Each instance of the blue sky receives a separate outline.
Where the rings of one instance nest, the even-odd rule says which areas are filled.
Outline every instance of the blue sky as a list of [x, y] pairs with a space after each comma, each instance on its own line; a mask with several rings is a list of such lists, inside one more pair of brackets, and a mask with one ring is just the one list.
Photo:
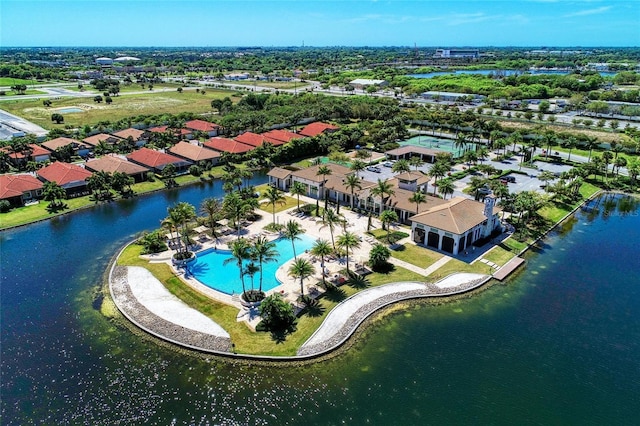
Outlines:
[[300, 1], [296, 0], [262, 1], [89, 0], [85, 1], [30, 0], [0, 0], [0, 46], [301, 46], [408, 46], [589, 46], [640, 46], [640, 0], [538, 0], [418, 1], [386, 0]]

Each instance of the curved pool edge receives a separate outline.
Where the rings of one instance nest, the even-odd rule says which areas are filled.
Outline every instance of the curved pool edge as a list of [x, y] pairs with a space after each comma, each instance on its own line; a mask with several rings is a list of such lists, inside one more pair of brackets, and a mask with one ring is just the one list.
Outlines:
[[[285, 356], [277, 356], [242, 354], [233, 352], [233, 344], [231, 339], [226, 339], [193, 330], [159, 317], [151, 312], [134, 297], [126, 271], [128, 267], [118, 265], [117, 260], [128, 245], [127, 243], [114, 258], [108, 276], [109, 293], [115, 305], [127, 320], [146, 333], [169, 343], [198, 352], [241, 360], [261, 362], [296, 362], [316, 360], [331, 354], [341, 348], [355, 333], [364, 322], [375, 313], [393, 304], [414, 299], [437, 298], [455, 296], [475, 290], [491, 280], [491, 276], [484, 275], [479, 279], [450, 288], [438, 288], [436, 284], [460, 273], [452, 274], [435, 283], [423, 283], [426, 289], [387, 294], [368, 303], [351, 312], [348, 324], [340, 329], [339, 336], [317, 345], [304, 347], [305, 345], [320, 328], [299, 348], [297, 355]], [[375, 288], [392, 285], [397, 283], [390, 283]], [[333, 311], [343, 304], [346, 300], [335, 307]]]

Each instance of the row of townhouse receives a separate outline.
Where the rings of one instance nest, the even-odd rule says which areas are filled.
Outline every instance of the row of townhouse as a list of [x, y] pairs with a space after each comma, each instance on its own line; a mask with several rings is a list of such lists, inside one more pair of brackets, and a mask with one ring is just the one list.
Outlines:
[[[149, 172], [160, 173], [170, 164], [174, 166], [177, 174], [186, 174], [192, 165], [217, 165], [224, 152], [235, 154], [246, 153], [265, 143], [280, 146], [296, 138], [315, 136], [323, 132], [337, 130], [336, 126], [324, 123], [311, 123], [299, 133], [294, 133], [283, 130], [274, 130], [260, 134], [247, 132], [233, 139], [214, 136], [200, 145], [195, 141], [180, 141], [165, 152], [144, 147], [144, 132], [137, 129], [127, 129], [111, 134], [100, 134], [91, 136], [80, 141], [71, 138], [61, 137], [44, 142], [40, 145], [32, 144], [27, 152], [9, 154], [14, 161], [30, 161], [43, 162], [52, 160], [53, 151], [69, 145], [75, 155], [86, 157], [100, 142], [109, 143], [116, 143], [130, 136], [139, 148], [127, 155], [108, 154], [99, 158], [89, 160], [82, 164], [72, 164], [56, 161], [37, 170], [36, 174], [0, 175], [0, 199], [5, 199], [15, 206], [19, 206], [41, 197], [43, 182], [55, 182], [65, 190], [68, 197], [82, 196], [88, 193], [86, 180], [93, 173], [101, 171], [109, 173], [120, 172], [131, 176], [136, 183], [145, 180]], [[199, 129], [206, 129], [203, 124]]]
[[[411, 238], [417, 243], [456, 255], [472, 246], [476, 242], [488, 238], [495, 232], [499, 232], [502, 228], [499, 216], [500, 209], [495, 206], [495, 198], [489, 196], [482, 202], [460, 197], [444, 200], [427, 194], [425, 203], [417, 205], [409, 200], [416, 191], [426, 192], [429, 177], [421, 172], [413, 171], [399, 174], [386, 182], [394, 187], [394, 192], [385, 203], [385, 208], [393, 210], [397, 213], [400, 222], [411, 225]], [[344, 166], [329, 163], [325, 166], [331, 170], [331, 175], [318, 175], [319, 165], [293, 171], [277, 167], [268, 172], [269, 184], [287, 192], [296, 181], [306, 186], [305, 196], [316, 199], [327, 199], [333, 202], [379, 214], [382, 208], [382, 199], [374, 194], [377, 183], [360, 179], [360, 188], [353, 189], [346, 186], [346, 178], [355, 172]]]

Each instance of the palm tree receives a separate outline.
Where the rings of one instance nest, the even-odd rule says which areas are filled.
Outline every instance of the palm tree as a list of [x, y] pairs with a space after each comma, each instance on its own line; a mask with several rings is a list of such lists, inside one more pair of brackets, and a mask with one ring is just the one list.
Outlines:
[[333, 209], [327, 209], [323, 218], [321, 222], [323, 228], [328, 227], [330, 231], [331, 239], [334, 250], [335, 250], [334, 232], [336, 225], [340, 224], [344, 224], [345, 222], [344, 218], [340, 215]]
[[423, 159], [419, 156], [412, 156], [409, 160], [409, 164], [414, 167], [415, 167], [416, 172], [417, 171], [419, 167], [423, 165], [424, 163]]
[[287, 239], [291, 241], [292, 247], [293, 249], [294, 259], [297, 259], [295, 248], [295, 240], [300, 240], [300, 235], [304, 233], [304, 229], [300, 225], [299, 223], [293, 220], [291, 220], [286, 223], [283, 233], [283, 236]]
[[402, 173], [409, 172], [410, 170], [410, 164], [408, 160], [404, 159], [400, 159], [394, 163], [392, 167], [392, 171], [396, 173]]
[[302, 258], [300, 259], [295, 259], [289, 270], [289, 276], [300, 279], [301, 291], [301, 296], [304, 296], [304, 280], [310, 277], [315, 274], [315, 267], [307, 260]]
[[284, 205], [286, 200], [281, 191], [277, 187], [273, 186], [268, 186], [267, 190], [264, 192], [264, 196], [265, 196], [267, 200], [267, 204], [272, 205], [273, 222], [275, 225], [275, 212], [276, 204]]
[[351, 193], [350, 202], [351, 209], [353, 209], [354, 203], [354, 197], [355, 189], [362, 189], [362, 184], [361, 186], [360, 180], [357, 175], [353, 174], [351, 174], [346, 176], [344, 183], [345, 187], [349, 189]]
[[597, 137], [587, 137], [586, 143], [585, 144], [587, 149], [589, 150], [588, 161], [589, 162], [591, 161], [591, 157], [593, 149], [599, 146], [599, 143]]
[[325, 275], [324, 272], [325, 260], [325, 256], [328, 256], [336, 248], [332, 249], [327, 240], [319, 239], [315, 241], [315, 242], [310, 251], [311, 255], [318, 256], [321, 258], [322, 277], [323, 285], [326, 289]]
[[219, 199], [213, 198], [207, 198], [202, 201], [200, 208], [200, 213], [207, 216], [207, 222], [211, 230], [212, 235], [216, 240], [218, 237], [216, 233], [217, 222], [221, 217], [223, 211], [222, 204]]
[[237, 230], [237, 237], [240, 238], [241, 220], [246, 217], [251, 208], [245, 202], [237, 191], [233, 191], [226, 194], [223, 200], [223, 210], [228, 218], [233, 220], [234, 223]]
[[349, 249], [354, 249], [359, 248], [361, 244], [359, 239], [356, 234], [349, 231], [345, 231], [344, 233], [339, 236], [337, 242], [338, 246], [345, 249], [346, 254], [346, 258], [347, 272], [349, 272]]
[[359, 159], [355, 159], [351, 164], [350, 169], [354, 171], [356, 176], [359, 177], [359, 172], [365, 169], [367, 164], [363, 161]]
[[438, 192], [443, 195], [443, 199], [446, 199], [447, 195], [450, 195], [454, 193], [455, 187], [454, 182], [450, 179], [442, 179], [438, 185]]
[[386, 202], [388, 198], [395, 194], [395, 190], [393, 188], [392, 184], [388, 183], [388, 180], [386, 179], [383, 181], [379, 179], [377, 181], [377, 185], [371, 189], [371, 194], [375, 196], [379, 196], [381, 199], [381, 211], [386, 208]]
[[266, 263], [277, 261], [279, 254], [275, 248], [276, 244], [270, 241], [264, 236], [259, 236], [254, 242], [251, 248], [251, 257], [258, 262], [260, 275], [259, 284], [259, 291], [262, 292], [263, 276], [263, 264]]
[[418, 191], [413, 193], [409, 200], [411, 202], [416, 204], [416, 214], [420, 213], [419, 212], [419, 205], [423, 203], [426, 203], [426, 195], [420, 191]]
[[[316, 176], [322, 176], [323, 181], [319, 184], [318, 191], [316, 199], [316, 215], [319, 215], [319, 200], [322, 195], [325, 199], [325, 210], [326, 208], [326, 192], [324, 186], [326, 182], [326, 176], [333, 174], [331, 170], [328, 166], [321, 165], [316, 172]], [[320, 189], [320, 188], [322, 188], [322, 193]]]
[[232, 257], [224, 260], [223, 264], [227, 264], [235, 261], [237, 266], [239, 270], [243, 293], [244, 295], [246, 292], [244, 279], [245, 271], [243, 267], [243, 261], [249, 259], [251, 254], [250, 251], [250, 247], [246, 239], [242, 238], [238, 238], [237, 240], [232, 241], [230, 245], [231, 253]]
[[63, 204], [62, 200], [66, 197], [66, 191], [59, 185], [55, 182], [45, 182], [43, 185], [43, 199], [50, 202], [49, 206], [55, 209], [60, 208]]
[[436, 195], [437, 183], [438, 179], [446, 176], [449, 171], [450, 167], [446, 162], [437, 161], [431, 168], [429, 172], [430, 176], [434, 177], [434, 191], [433, 195]]
[[381, 267], [382, 265], [386, 264], [391, 254], [389, 250], [384, 244], [376, 243], [372, 248], [369, 254], [369, 261], [370, 265], [374, 270]]
[[290, 193], [297, 196], [297, 211], [300, 212], [300, 195], [302, 195], [306, 194], [307, 189], [305, 184], [299, 181], [294, 181], [291, 187], [290, 188]]
[[260, 269], [255, 263], [251, 262], [249, 262], [245, 268], [245, 275], [249, 276], [251, 280], [251, 290], [253, 293], [254, 287], [254, 277], [256, 273], [260, 271]]
[[565, 140], [563, 144], [563, 147], [569, 150], [568, 159], [567, 159], [570, 163], [571, 154], [572, 150], [577, 147], [577, 139], [572, 136]]
[[390, 233], [391, 223], [398, 221], [398, 216], [396, 212], [392, 210], [385, 210], [380, 214], [380, 219], [382, 223], [383, 230], [387, 230], [387, 242], [390, 243]]

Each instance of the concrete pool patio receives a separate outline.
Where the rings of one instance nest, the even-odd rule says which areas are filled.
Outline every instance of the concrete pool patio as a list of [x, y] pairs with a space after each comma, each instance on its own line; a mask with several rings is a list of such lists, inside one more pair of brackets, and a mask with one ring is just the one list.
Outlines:
[[[132, 322], [150, 334], [178, 345], [210, 353], [235, 356], [229, 334], [216, 323], [169, 293], [163, 285], [149, 272], [143, 268], [113, 265], [109, 279], [110, 293], [118, 309]], [[404, 300], [421, 298], [449, 296], [470, 291], [482, 285], [490, 279], [490, 275], [466, 273], [455, 273], [435, 283], [423, 282], [396, 282], [365, 289], [344, 300], [331, 310], [321, 325], [299, 349], [297, 355], [292, 357], [266, 357], [250, 355], [237, 355], [242, 357], [261, 359], [304, 359], [317, 357], [337, 349], [356, 331], [359, 325], [375, 312], [388, 305]], [[229, 295], [208, 287], [182, 271], [174, 268], [175, 273], [192, 288], [215, 300], [238, 308], [237, 321], [246, 321], [248, 326], [254, 329], [260, 320], [257, 309], [248, 307], [240, 301], [239, 295]], [[376, 241], [366, 236], [367, 219], [344, 208], [341, 212], [345, 217], [348, 230], [361, 237], [361, 246], [348, 256], [350, 267], [367, 260], [369, 251]], [[270, 294], [278, 292], [298, 309], [297, 300], [300, 295], [300, 282], [287, 274], [292, 259], [281, 265], [276, 274], [281, 284], [265, 293]], [[296, 208], [276, 214], [276, 223], [284, 223], [292, 219], [299, 222], [310, 237], [331, 240], [328, 229], [311, 217], [297, 217], [290, 213]], [[319, 259], [314, 259], [307, 253], [301, 253], [298, 257], [306, 257], [312, 262], [317, 273], [305, 282], [305, 294], [320, 295], [324, 290], [316, 283], [322, 279]], [[426, 277], [452, 258], [445, 256], [426, 269], [392, 258], [393, 263], [416, 272]], [[265, 214], [262, 218], [243, 229], [242, 236], [248, 238], [265, 232], [262, 228], [273, 221], [272, 214]], [[232, 233], [215, 241], [211, 240], [200, 243], [199, 251], [212, 247], [227, 248], [227, 244], [237, 237]], [[344, 258], [325, 263], [330, 277], [347, 267]], [[150, 262], [162, 262], [171, 265], [172, 250], [156, 255], [146, 256]], [[271, 234], [271, 238], [277, 238], [279, 234]], [[335, 237], [341, 232], [336, 230]]]

